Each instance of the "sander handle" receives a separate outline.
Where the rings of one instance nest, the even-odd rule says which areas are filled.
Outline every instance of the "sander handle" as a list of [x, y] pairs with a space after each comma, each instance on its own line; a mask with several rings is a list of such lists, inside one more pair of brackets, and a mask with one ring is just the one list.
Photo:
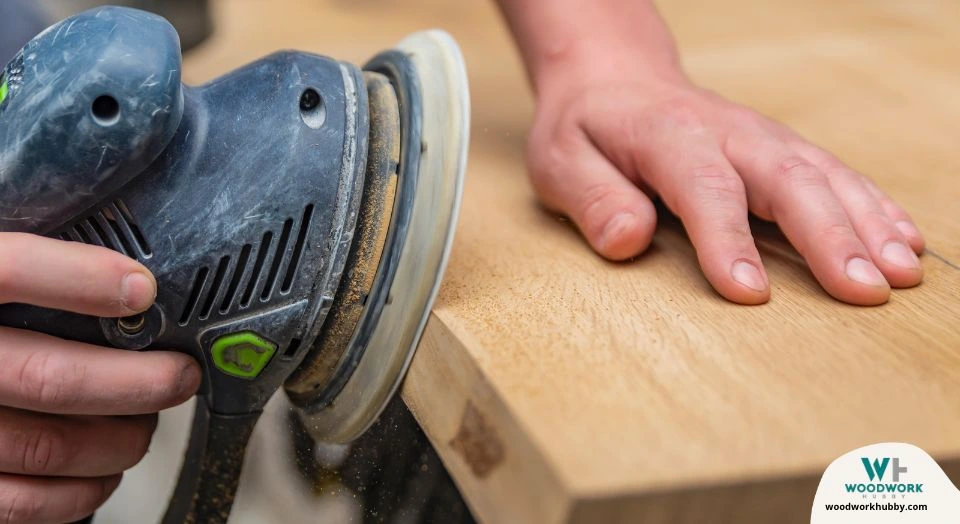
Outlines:
[[204, 523], [215, 524], [226, 523], [229, 517], [239, 481], [247, 445], [261, 412], [257, 412], [240, 415], [223, 415], [212, 412], [202, 397], [197, 399], [192, 431], [176, 488], [161, 524]]

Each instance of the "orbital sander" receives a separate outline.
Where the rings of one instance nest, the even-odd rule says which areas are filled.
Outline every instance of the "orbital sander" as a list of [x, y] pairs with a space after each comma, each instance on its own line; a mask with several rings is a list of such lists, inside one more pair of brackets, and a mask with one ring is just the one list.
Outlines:
[[198, 88], [181, 84], [181, 55], [176, 31], [162, 18], [136, 10], [108, 6], [69, 18], [38, 35], [6, 66], [0, 78], [0, 231], [31, 233], [106, 247], [141, 261], [157, 277], [157, 301], [145, 314], [124, 318], [99, 318], [23, 305], [0, 306], [0, 325], [39, 331], [72, 340], [128, 350], [176, 349], [199, 360], [205, 373], [184, 465], [164, 522], [224, 522], [229, 516], [247, 442], [266, 402], [281, 385], [316, 440], [347, 443], [371, 426], [402, 380], [429, 314], [449, 253], [462, 191], [469, 127], [469, 98], [464, 62], [453, 39], [439, 30], [414, 34], [360, 67], [314, 54], [279, 51]]

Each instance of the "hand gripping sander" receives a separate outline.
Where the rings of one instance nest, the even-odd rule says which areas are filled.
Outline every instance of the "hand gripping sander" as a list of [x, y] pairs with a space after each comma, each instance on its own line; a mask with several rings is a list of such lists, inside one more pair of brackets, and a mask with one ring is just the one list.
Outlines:
[[281, 385], [317, 440], [346, 442], [365, 432], [398, 387], [422, 332], [448, 256], [461, 196], [468, 140], [469, 102], [465, 68], [457, 46], [447, 34], [437, 31], [414, 34], [360, 68], [317, 55], [293, 52], [273, 54], [201, 87], [183, 86], [177, 32], [162, 18], [135, 10], [110, 7], [89, 11], [59, 23], [33, 39], [6, 67], [0, 78], [0, 232], [26, 232], [107, 247], [139, 260], [157, 276], [157, 303], [142, 315], [125, 318], [98, 318], [22, 305], [0, 306], [0, 324], [127, 350], [174, 349], [193, 355], [204, 367], [204, 380], [181, 477], [163, 522], [223, 522], [229, 515], [247, 441], [265, 403]]

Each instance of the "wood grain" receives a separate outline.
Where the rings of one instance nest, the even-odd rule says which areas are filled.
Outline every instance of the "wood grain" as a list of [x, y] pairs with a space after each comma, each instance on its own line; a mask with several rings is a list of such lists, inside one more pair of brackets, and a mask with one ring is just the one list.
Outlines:
[[922, 257], [927, 277], [922, 287], [896, 292], [888, 305], [858, 309], [829, 299], [775, 228], [756, 223], [758, 242], [772, 282], [773, 300], [763, 307], [736, 307], [717, 297], [700, 274], [692, 249], [677, 222], [664, 214], [651, 252], [626, 264], [610, 264], [593, 255], [570, 225], [539, 210], [523, 170], [523, 141], [533, 106], [506, 31], [488, 2], [411, 1], [220, 0], [218, 36], [189, 60], [187, 77], [197, 82], [281, 47], [307, 49], [359, 63], [410, 31], [440, 25], [459, 38], [470, 66], [474, 105], [474, 141], [461, 223], [447, 279], [402, 393], [482, 522], [614, 522], [806, 522], [819, 475], [830, 461], [853, 448], [881, 441], [909, 441], [931, 452], [957, 479], [960, 474], [960, 190], [957, 124], [960, 120], [960, 36], [955, 27], [960, 5], [950, 0], [735, 1], [677, 0], [663, 3], [664, 14], [677, 32], [690, 73], [701, 83], [788, 124], [869, 175], [908, 209], [926, 235], [930, 252]]

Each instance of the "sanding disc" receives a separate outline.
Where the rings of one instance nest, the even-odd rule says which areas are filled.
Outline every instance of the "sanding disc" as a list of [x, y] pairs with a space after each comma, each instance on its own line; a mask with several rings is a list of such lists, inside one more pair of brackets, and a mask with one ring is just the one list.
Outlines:
[[409, 118], [418, 118], [421, 129], [421, 144], [406, 144], [406, 148], [419, 148], [419, 160], [415, 186], [409, 195], [397, 195], [398, 205], [410, 206], [410, 215], [396, 262], [389, 269], [392, 278], [386, 300], [350, 377], [330, 404], [303, 416], [304, 421], [315, 439], [330, 442], [348, 442], [358, 437], [374, 422], [398, 388], [407, 370], [428, 318], [449, 256], [461, 201], [469, 140], [470, 106], [466, 68], [461, 52], [452, 37], [443, 31], [435, 30], [412, 34], [384, 56], [399, 52], [410, 60], [415, 85], [404, 86], [413, 92], [409, 100], [401, 99], [401, 114], [406, 109]]

